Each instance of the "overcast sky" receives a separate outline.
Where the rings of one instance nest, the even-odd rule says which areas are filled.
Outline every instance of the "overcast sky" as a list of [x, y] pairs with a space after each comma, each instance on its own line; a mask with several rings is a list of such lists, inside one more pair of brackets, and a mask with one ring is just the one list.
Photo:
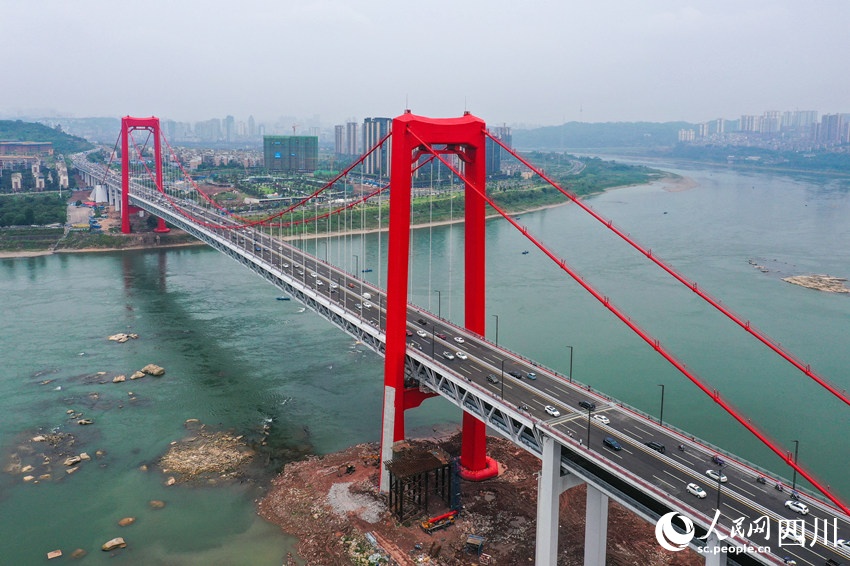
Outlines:
[[145, 0], [0, 0], [0, 35], [4, 49], [0, 87], [0, 116], [59, 114], [79, 117], [136, 115], [196, 121], [230, 114], [243, 121], [251, 114], [259, 121], [319, 115], [324, 125], [371, 116], [396, 116], [407, 106], [416, 114], [437, 117], [461, 115], [466, 108], [489, 123], [550, 125], [570, 121], [702, 121], [720, 117], [732, 119], [769, 110], [811, 110], [849, 113], [850, 2], [843, 0], [715, 0], [702, 2], [665, 0], [514, 1], [304, 0]]

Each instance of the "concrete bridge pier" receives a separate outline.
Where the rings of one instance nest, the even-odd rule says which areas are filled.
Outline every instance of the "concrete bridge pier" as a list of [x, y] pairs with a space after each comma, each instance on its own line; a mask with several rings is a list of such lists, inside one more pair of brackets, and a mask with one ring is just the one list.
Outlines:
[[727, 566], [727, 555], [719, 550], [721, 545], [719, 539], [713, 530], [706, 541], [705, 566]]
[[[584, 482], [572, 475], [562, 476], [560, 464], [561, 456], [561, 446], [551, 438], [543, 436], [541, 471], [538, 480], [538, 495], [535, 561], [535, 566], [557, 566], [557, 556], [559, 520], [559, 508], [560, 494], [573, 487], [579, 485]], [[602, 539], [602, 548], [600, 565], [604, 565], [606, 529], [601, 535]], [[605, 521], [607, 525], [607, 497], [605, 497]], [[597, 521], [588, 515], [588, 525], [591, 520]], [[588, 500], [588, 511], [591, 504]]]
[[607, 532], [608, 516], [608, 496], [590, 484], [587, 484], [584, 566], [604, 566], [606, 561]]

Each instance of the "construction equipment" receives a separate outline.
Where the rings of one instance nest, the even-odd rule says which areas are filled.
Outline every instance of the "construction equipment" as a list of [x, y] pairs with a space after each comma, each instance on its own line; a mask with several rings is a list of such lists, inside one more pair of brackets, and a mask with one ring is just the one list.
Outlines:
[[455, 522], [458, 512], [459, 511], [451, 511], [451, 512], [424, 521], [419, 525], [426, 533], [431, 534], [435, 531], [445, 528], [451, 525]]
[[337, 476], [340, 477], [344, 474], [351, 474], [355, 472], [355, 466], [351, 464], [345, 464], [339, 466], [337, 470]]
[[484, 538], [482, 536], [474, 535], [469, 535], [466, 540], [465, 551], [467, 553], [472, 553], [480, 556], [482, 554], [484, 542]]

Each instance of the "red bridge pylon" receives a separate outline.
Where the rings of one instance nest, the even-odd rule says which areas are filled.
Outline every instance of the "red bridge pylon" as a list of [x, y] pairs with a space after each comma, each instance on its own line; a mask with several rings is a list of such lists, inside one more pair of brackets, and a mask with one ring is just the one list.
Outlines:
[[[156, 182], [158, 190], [163, 191], [163, 175], [161, 153], [160, 125], [158, 117], [142, 118], [137, 118], [126, 116], [122, 118], [121, 129], [122, 151], [122, 165], [121, 228], [122, 233], [127, 234], [131, 232], [129, 219], [131, 213], [140, 211], [141, 209], [130, 206], [128, 194], [129, 186], [129, 132], [137, 130], [145, 130], [150, 131], [154, 139]], [[159, 217], [156, 232], [161, 233], [171, 231], [166, 226], [163, 219]]]
[[[486, 179], [484, 121], [467, 113], [461, 118], [435, 119], [413, 115], [409, 111], [393, 120], [391, 141], [390, 204], [388, 259], [386, 343], [381, 462], [392, 459], [392, 444], [405, 439], [404, 410], [417, 406], [428, 396], [417, 389], [404, 388], [411, 205], [411, 169], [422, 155], [432, 154], [435, 144], [439, 153], [457, 155], [464, 164], [465, 176], [473, 184], [484, 188]], [[465, 328], [480, 335], [485, 335], [485, 199], [467, 183], [465, 189]], [[498, 464], [486, 455], [486, 424], [464, 411], [461, 462], [461, 474], [465, 479], [480, 480], [495, 476], [498, 472]], [[382, 464], [381, 490], [387, 491], [389, 480], [388, 473]], [[422, 142], [411, 137], [410, 132], [415, 132]]]

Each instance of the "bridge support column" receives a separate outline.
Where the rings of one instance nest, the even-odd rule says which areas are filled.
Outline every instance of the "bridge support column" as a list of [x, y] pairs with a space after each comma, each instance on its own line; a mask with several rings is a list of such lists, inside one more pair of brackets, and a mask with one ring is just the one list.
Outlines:
[[170, 228], [167, 227], [165, 222], [163, 218], [158, 218], [158, 224], [156, 228], [155, 227], [154, 232], [159, 233], [165, 233], [170, 232]]
[[591, 485], [587, 483], [584, 562], [584, 566], [605, 566], [607, 542], [608, 505], [608, 497], [602, 492]]
[[538, 480], [537, 520], [536, 533], [535, 566], [556, 566], [557, 560], [560, 496], [566, 490], [584, 482], [571, 475], [561, 476], [561, 446], [551, 438], [543, 436], [543, 442], [541, 471]]
[[535, 566], [556, 566], [557, 560], [560, 483], [560, 458], [561, 454], [560, 445], [551, 438], [543, 436], [542, 465], [538, 481], [538, 491], [536, 537]]
[[706, 566], [727, 566], [727, 555], [719, 550], [721, 546], [720, 541], [715, 532], [712, 531], [706, 542], [705, 562]]

